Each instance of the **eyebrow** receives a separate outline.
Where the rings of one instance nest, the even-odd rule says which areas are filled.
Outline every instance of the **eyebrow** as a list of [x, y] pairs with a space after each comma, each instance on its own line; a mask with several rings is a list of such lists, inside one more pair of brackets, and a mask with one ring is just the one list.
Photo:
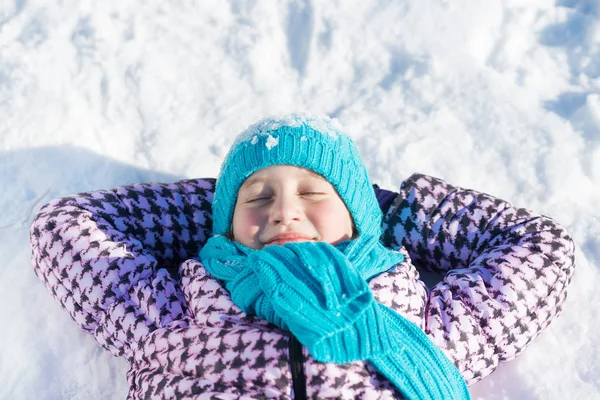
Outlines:
[[305, 169], [311, 176], [318, 178], [324, 181], [329, 182], [326, 178], [319, 174], [311, 170]]
[[240, 189], [243, 187], [247, 187], [257, 183], [263, 182], [265, 180], [264, 178], [256, 177], [251, 177], [244, 181], [240, 187]]

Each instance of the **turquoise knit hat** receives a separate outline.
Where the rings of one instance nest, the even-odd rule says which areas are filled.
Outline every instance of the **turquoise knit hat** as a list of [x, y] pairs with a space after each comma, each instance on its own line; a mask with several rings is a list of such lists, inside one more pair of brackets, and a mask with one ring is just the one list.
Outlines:
[[350, 137], [343, 132], [339, 122], [326, 117], [321, 118], [299, 115], [287, 115], [264, 119], [249, 127], [237, 137], [222, 165], [215, 192], [213, 204], [213, 234], [227, 234], [230, 230], [239, 189], [243, 183], [251, 174], [265, 167], [276, 165], [291, 165], [306, 168], [323, 176], [337, 191], [352, 216], [359, 235], [363, 234], [380, 236], [382, 214], [363, 162], [356, 146]]

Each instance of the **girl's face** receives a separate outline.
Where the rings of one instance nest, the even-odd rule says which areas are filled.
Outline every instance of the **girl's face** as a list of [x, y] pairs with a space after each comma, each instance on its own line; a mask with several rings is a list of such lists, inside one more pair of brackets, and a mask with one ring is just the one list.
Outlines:
[[286, 165], [278, 165], [264, 168], [254, 173], [244, 182], [239, 191], [232, 222], [233, 239], [253, 249], [261, 249], [269, 245], [280, 245], [287, 242], [302, 241], [321, 241], [333, 244], [353, 238], [353, 223], [350, 213], [332, 185], [321, 176], [307, 169]]

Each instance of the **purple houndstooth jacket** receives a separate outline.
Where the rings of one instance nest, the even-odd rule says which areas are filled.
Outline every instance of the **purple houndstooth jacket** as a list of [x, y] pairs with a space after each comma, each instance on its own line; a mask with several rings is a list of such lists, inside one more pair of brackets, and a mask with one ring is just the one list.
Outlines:
[[[242, 313], [219, 282], [210, 276], [196, 257], [211, 232], [211, 204], [214, 187], [214, 179], [195, 179], [166, 184], [142, 184], [97, 191], [57, 199], [42, 207], [31, 226], [32, 263], [36, 273], [81, 329], [94, 335], [98, 343], [113, 354], [128, 359], [129, 398], [293, 398], [299, 372], [308, 398], [398, 398], [401, 394], [365, 361], [341, 365], [316, 362], [303, 347], [295, 348], [289, 334], [263, 320]], [[492, 372], [500, 362], [514, 358], [553, 320], [562, 307], [574, 269], [574, 244], [564, 229], [551, 219], [480, 192], [454, 187], [439, 179], [416, 174], [403, 182], [398, 193], [375, 189], [384, 213], [382, 242], [406, 255], [404, 262], [368, 282], [376, 298], [422, 328], [457, 366], [468, 383], [474, 383]], [[441, 274], [440, 281], [427, 288], [418, 276], [428, 271]]]

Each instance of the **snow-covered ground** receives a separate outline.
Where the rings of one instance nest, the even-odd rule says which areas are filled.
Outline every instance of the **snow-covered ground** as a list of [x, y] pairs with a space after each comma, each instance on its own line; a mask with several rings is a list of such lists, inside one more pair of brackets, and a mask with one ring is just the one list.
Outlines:
[[81, 333], [34, 275], [29, 261], [28, 226], [40, 206], [54, 197], [129, 183], [214, 176], [234, 135], [253, 121], [270, 114], [295, 111], [327, 114], [339, 118], [360, 146], [373, 180], [392, 190], [414, 171], [438, 176], [455, 185], [478, 189], [553, 217], [569, 229], [577, 244], [577, 269], [563, 314], [521, 355], [470, 389], [475, 399], [600, 399], [600, 6], [599, 0], [424, 0], [366, 1], [294, 0], [282, 1], [102, 0], [3, 0], [0, 4], [0, 294], [0, 399], [105, 399], [126, 397], [126, 363], [107, 354], [90, 337]]

